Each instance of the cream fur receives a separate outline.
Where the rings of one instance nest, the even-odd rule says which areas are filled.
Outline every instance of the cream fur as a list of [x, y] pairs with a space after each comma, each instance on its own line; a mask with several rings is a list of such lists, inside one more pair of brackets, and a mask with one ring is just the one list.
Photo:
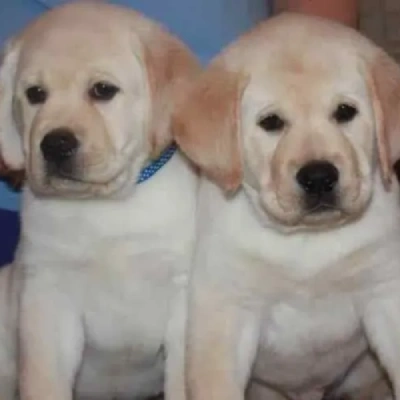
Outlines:
[[[190, 300], [187, 346], [187, 387], [190, 400], [242, 400], [249, 384], [249, 397], [270, 400], [289, 398], [309, 400], [345, 372], [364, 351], [366, 356], [355, 365], [334, 394], [349, 394], [358, 399], [384, 399], [378, 385], [387, 393], [379, 366], [370, 355], [373, 350], [392, 383], [396, 400], [400, 398], [400, 226], [399, 188], [397, 182], [391, 182], [391, 165], [398, 157], [399, 125], [400, 70], [386, 54], [356, 32], [331, 22], [306, 16], [284, 15], [267, 21], [227, 48], [193, 84], [175, 114], [176, 139], [186, 153], [204, 172], [199, 195], [198, 235]], [[329, 212], [311, 214], [303, 207], [301, 191], [294, 176], [301, 167], [312, 160], [327, 160], [338, 168], [340, 175], [338, 186], [339, 204]], [[339, 125], [332, 115], [340, 103], [353, 104], [359, 112], [352, 121]], [[261, 118], [273, 112], [286, 122], [279, 132], [267, 132], [258, 125]], [[264, 389], [251, 387], [254, 382], [263, 382]]]
[[[15, 38], [6, 53], [0, 75], [0, 146], [5, 163], [11, 168], [25, 167], [27, 179], [22, 202], [22, 231], [14, 266], [3, 271], [4, 275], [16, 273], [20, 276], [13, 282], [21, 284], [11, 292], [20, 298], [19, 318], [20, 356], [20, 396], [22, 400], [121, 399], [140, 399], [166, 391], [166, 399], [184, 400], [183, 369], [183, 345], [186, 308], [185, 296], [194, 236], [197, 178], [192, 168], [179, 152], [154, 176], [140, 185], [135, 184], [140, 169], [171, 142], [170, 113], [180, 84], [197, 72], [197, 63], [185, 46], [157, 25], [129, 9], [95, 1], [81, 1], [62, 6], [46, 13]], [[40, 148], [41, 141], [48, 132], [59, 127], [70, 129], [80, 140], [75, 176], [65, 178], [49, 175]], [[12, 400], [11, 392], [3, 392], [9, 378], [15, 379], [15, 341], [15, 312], [1, 300], [1, 313], [12, 320], [9, 326], [3, 325], [0, 334], [10, 354], [0, 354], [0, 392], [2, 400]], [[89, 98], [90, 85], [104, 80], [118, 86], [120, 90], [111, 101], [97, 102]], [[24, 92], [33, 85], [40, 85], [48, 91], [48, 99], [42, 104], [29, 105]], [[10, 286], [0, 281], [5, 290]]]

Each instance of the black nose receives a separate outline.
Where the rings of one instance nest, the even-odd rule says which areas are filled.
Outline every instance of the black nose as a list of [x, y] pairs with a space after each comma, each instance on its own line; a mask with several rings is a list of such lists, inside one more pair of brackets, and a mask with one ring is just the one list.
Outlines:
[[58, 164], [68, 160], [75, 154], [79, 146], [79, 142], [74, 133], [67, 129], [63, 128], [59, 128], [51, 131], [45, 135], [41, 142], [40, 146], [43, 156], [46, 161], [51, 162]]
[[312, 161], [303, 166], [296, 175], [296, 179], [300, 186], [307, 194], [314, 195], [321, 195], [331, 193], [334, 189], [339, 179], [339, 171], [334, 165], [326, 161]]

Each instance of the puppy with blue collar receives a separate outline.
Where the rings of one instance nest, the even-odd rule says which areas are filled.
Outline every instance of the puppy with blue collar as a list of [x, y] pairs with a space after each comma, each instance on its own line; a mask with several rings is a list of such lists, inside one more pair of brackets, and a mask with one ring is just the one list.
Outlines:
[[[139, 399], [165, 392], [167, 399], [184, 400], [183, 375], [183, 346], [186, 312], [185, 301], [187, 278], [194, 237], [197, 177], [192, 168], [173, 144], [170, 128], [170, 113], [181, 86], [198, 71], [198, 63], [184, 45], [156, 24], [131, 10], [101, 2], [82, 1], [64, 5], [43, 15], [10, 41], [0, 68], [0, 146], [5, 165], [11, 170], [25, 169], [26, 181], [22, 198], [22, 231], [13, 269], [19, 303], [18, 323], [20, 364], [19, 393], [22, 400], [121, 399]], [[0, 394], [3, 387], [0, 371]]]

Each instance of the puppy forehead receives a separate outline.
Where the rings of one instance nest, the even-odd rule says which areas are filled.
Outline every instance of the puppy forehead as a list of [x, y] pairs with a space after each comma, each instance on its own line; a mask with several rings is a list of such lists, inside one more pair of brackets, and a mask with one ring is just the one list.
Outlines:
[[263, 89], [269, 89], [275, 92], [284, 91], [287, 95], [297, 97], [295, 91], [299, 91], [304, 95], [309, 97], [315, 92], [329, 93], [352, 92], [356, 91], [364, 86], [364, 79], [359, 62], [352, 57], [334, 55], [330, 57], [320, 57], [315, 59], [304, 51], [301, 58], [284, 54], [273, 57], [266, 57], [265, 61], [258, 63], [257, 67], [251, 66], [249, 69], [250, 82], [260, 85]]
[[60, 67], [70, 65], [89, 65], [92, 63], [106, 62], [111, 63], [116, 59], [127, 59], [128, 56], [133, 54], [133, 50], [129, 45], [129, 39], [121, 37], [115, 40], [112, 36], [101, 34], [97, 35], [93, 32], [84, 32], [77, 30], [73, 31], [63, 30], [59, 28], [49, 32], [49, 36], [36, 37], [23, 43], [20, 61], [21, 66], [33, 68], [42, 66], [46, 68], [50, 68], [57, 65]]
[[48, 36], [48, 33], [58, 27], [62, 29], [71, 31], [76, 30], [89, 32], [93, 32], [100, 35], [102, 31], [107, 35], [119, 34], [126, 29], [130, 29], [145, 32], [154, 29], [154, 23], [144, 17], [132, 9], [120, 6], [113, 5], [109, 3], [95, 0], [91, 1], [85, 0], [81, 0], [62, 5], [51, 10], [43, 14], [26, 27], [21, 34], [25, 39], [41, 35]]
[[32, 60], [60, 58], [64, 59], [71, 58], [77, 62], [82, 61], [92, 60], [96, 57], [121, 57], [125, 54], [141, 52], [140, 37], [150, 36], [155, 28], [153, 23], [132, 10], [97, 1], [80, 1], [59, 7], [44, 14], [25, 29], [20, 36], [22, 43], [22, 65]]
[[249, 79], [248, 87], [245, 92], [247, 98], [253, 98], [252, 102], [261, 107], [266, 107], [270, 104], [279, 107], [291, 106], [291, 108], [299, 110], [300, 107], [317, 108], [325, 109], [333, 106], [336, 101], [364, 102], [368, 97], [368, 92], [366, 79], [361, 62], [357, 55], [342, 48], [334, 46], [323, 51], [317, 50], [314, 46], [292, 47], [287, 49], [281, 48], [267, 46], [262, 55], [254, 53], [253, 60], [249, 60], [243, 67]]
[[254, 72], [249, 74], [249, 80], [242, 99], [242, 107], [251, 114], [258, 114], [268, 112], [283, 112], [287, 118], [302, 113], [304, 116], [310, 112], [320, 112], [324, 114], [331, 111], [340, 102], [348, 102], [357, 106], [369, 104], [368, 95], [368, 88], [364, 78], [356, 66], [345, 71], [333, 68], [315, 68], [311, 66], [300, 71], [294, 71], [289, 68], [284, 70], [280, 67], [266, 68], [262, 71]]
[[265, 87], [281, 88], [287, 91], [291, 88], [308, 92], [332, 86], [337, 91], [365, 86], [362, 68], [362, 58], [368, 59], [375, 49], [368, 40], [355, 31], [330, 21], [308, 16], [292, 14], [288, 14], [272, 18], [246, 34], [222, 53], [221, 58], [223, 62], [230, 69], [243, 72], [256, 84]]

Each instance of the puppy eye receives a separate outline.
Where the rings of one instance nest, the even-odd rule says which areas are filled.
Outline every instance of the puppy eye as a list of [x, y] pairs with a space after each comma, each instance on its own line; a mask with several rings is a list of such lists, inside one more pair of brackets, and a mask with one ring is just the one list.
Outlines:
[[357, 115], [358, 111], [354, 106], [344, 103], [340, 104], [339, 104], [333, 114], [333, 117], [335, 121], [341, 124], [347, 123], [354, 119], [355, 116]]
[[277, 132], [282, 130], [285, 126], [285, 121], [280, 117], [276, 114], [269, 114], [261, 119], [258, 123], [259, 126], [266, 131], [271, 132]]
[[47, 93], [45, 89], [40, 86], [32, 86], [28, 88], [27, 88], [25, 92], [26, 98], [28, 99], [29, 103], [33, 105], [46, 103], [45, 102], [47, 98]]
[[90, 88], [89, 93], [90, 98], [97, 101], [108, 101], [112, 99], [119, 91], [120, 89], [114, 85], [106, 82], [97, 82]]

